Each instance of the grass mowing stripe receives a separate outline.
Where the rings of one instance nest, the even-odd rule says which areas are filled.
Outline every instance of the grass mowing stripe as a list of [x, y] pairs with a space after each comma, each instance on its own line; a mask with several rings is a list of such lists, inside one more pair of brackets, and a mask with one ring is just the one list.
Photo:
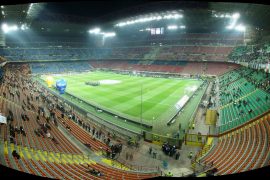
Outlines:
[[[129, 89], [129, 96], [122, 96], [124, 95], [111, 99], [113, 103], [113, 101], [114, 101], [119, 104], [114, 104], [117, 105], [122, 105], [118, 103], [122, 103], [131, 102], [137, 103], [136, 102], [140, 101], [141, 92], [141, 88], [140, 86], [138, 87], [139, 86], [132, 88], [134, 89]], [[150, 89], [155, 89], [156, 86], [163, 83], [164, 82], [154, 81], [147, 84], [149, 85], [147, 87]], [[144, 94], [143, 95], [144, 97]]]
[[[157, 117], [166, 112], [181, 98], [185, 92], [185, 88], [190, 86], [197, 85], [199, 81], [187, 79], [180, 80], [180, 79], [155, 78], [149, 77], [139, 77], [126, 75], [122, 75], [109, 72], [90, 72], [86, 73], [56, 76], [56, 79], [65, 78], [68, 82], [66, 91], [82, 99], [90, 102], [94, 102], [112, 110], [132, 116], [136, 117], [140, 116], [141, 84], [143, 84], [143, 107], [145, 120], [152, 120], [153, 116]], [[98, 81], [101, 80], [118, 80], [123, 83], [110, 85], [103, 85], [95, 87], [85, 85], [85, 82], [90, 81]]]
[[[160, 102], [162, 99], [166, 99], [170, 93], [175, 91], [179, 89], [177, 88], [179, 85], [180, 84], [175, 84], [172, 86], [168, 86], [165, 88], [164, 88], [162, 92], [156, 93], [150, 98], [147, 100], [155, 99], [159, 99]], [[143, 102], [143, 116], [145, 111], [146, 112], [154, 108], [155, 108], [158, 104], [160, 108], [156, 109], [156, 116], [158, 116], [164, 112], [164, 110], [160, 104], [156, 103], [151, 103]], [[126, 113], [131, 113], [137, 109], [141, 107], [140, 101], [139, 103], [135, 104], [134, 107], [132, 107], [125, 111], [122, 112]], [[146, 119], [152, 119], [152, 117], [143, 117]], [[163, 111], [158, 111], [158, 109], [161, 110], [163, 110]]]
[[[143, 103], [159, 103], [160, 101], [159, 99], [155, 99], [153, 102], [153, 99], [151, 99], [154, 95], [158, 94], [163, 91], [161, 90], [166, 87], [167, 88], [170, 88], [170, 86], [168, 87], [168, 84], [164, 83], [164, 81], [162, 81], [159, 83], [152, 84], [152, 85], [145, 88], [143, 88], [143, 93], [145, 89], [151, 89], [145, 91], [147, 92], [142, 94], [143, 98]], [[128, 104], [133, 104], [135, 105], [139, 103], [140, 103], [141, 99], [141, 89], [139, 89], [139, 94], [132, 99], [130, 99], [127, 101], [125, 101], [130, 103]], [[124, 104], [121, 104], [116, 107], [117, 108], [126, 108]], [[155, 87], [159, 87], [158, 89]], [[131, 106], [130, 108], [132, 108]]]

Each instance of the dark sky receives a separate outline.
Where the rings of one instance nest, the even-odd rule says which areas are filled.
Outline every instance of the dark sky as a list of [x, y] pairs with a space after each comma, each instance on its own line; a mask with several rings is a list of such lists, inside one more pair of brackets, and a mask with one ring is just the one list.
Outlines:
[[78, 16], [82, 16], [94, 20], [92, 21], [106, 22], [115, 20], [136, 15], [143, 13], [161, 11], [165, 9], [168, 10], [179, 9], [189, 7], [195, 8], [198, 7], [207, 7], [209, 3], [205, 2], [200, 2], [180, 1], [182, 0], [174, 1], [166, 1], [134, 0], [103, 0], [99, 1], [75, 1], [53, 2], [48, 2], [44, 10], [50, 12], [60, 14], [65, 14]]

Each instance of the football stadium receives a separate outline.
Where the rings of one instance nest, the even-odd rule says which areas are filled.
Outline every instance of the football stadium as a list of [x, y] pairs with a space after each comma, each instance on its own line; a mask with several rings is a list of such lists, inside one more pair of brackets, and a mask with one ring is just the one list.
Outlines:
[[111, 1], [69, 1], [65, 2], [41, 2], [9, 4], [1, 4], [0, 56], [0, 163], [3, 170], [2, 176], [16, 175], [36, 178], [69, 179], [150, 179], [160, 177], [196, 177], [245, 175], [269, 167], [270, 161], [270, 6], [265, 4], [221, 2], [172, 1], [128, 2], [124, 3]]

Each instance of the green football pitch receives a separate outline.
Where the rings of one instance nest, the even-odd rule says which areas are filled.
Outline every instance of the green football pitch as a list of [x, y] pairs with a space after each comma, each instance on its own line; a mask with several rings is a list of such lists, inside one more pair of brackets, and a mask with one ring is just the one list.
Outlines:
[[[66, 92], [85, 101], [98, 106], [98, 107], [107, 109], [114, 113], [135, 119], [139, 119], [142, 115], [142, 120], [146, 123], [150, 121], [166, 117], [166, 114], [176, 113], [176, 105], [184, 95], [191, 96], [194, 92], [195, 89], [201, 85], [202, 81], [194, 79], [159, 78], [149, 77], [144, 77], [125, 75], [118, 74], [110, 72], [102, 72], [96, 71], [94, 72], [90, 72], [74, 74], [69, 74], [53, 75], [54, 82], [59, 79], [65, 79], [67, 82]], [[86, 85], [85, 82], [100, 82], [99, 86]], [[42, 80], [46, 78], [46, 76], [42, 76]]]

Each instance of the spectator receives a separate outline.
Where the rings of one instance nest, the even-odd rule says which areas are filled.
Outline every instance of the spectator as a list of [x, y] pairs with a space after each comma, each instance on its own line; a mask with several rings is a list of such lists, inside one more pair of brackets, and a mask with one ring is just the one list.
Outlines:
[[152, 151], [152, 147], [149, 147], [149, 153], [151, 156]]
[[13, 150], [12, 155], [12, 156], [17, 158], [19, 160], [20, 159], [20, 155], [15, 151], [17, 150]]
[[191, 151], [188, 156], [189, 159], [192, 159], [193, 155], [193, 152]]
[[158, 152], [153, 152], [153, 158], [156, 159], [157, 153]]

